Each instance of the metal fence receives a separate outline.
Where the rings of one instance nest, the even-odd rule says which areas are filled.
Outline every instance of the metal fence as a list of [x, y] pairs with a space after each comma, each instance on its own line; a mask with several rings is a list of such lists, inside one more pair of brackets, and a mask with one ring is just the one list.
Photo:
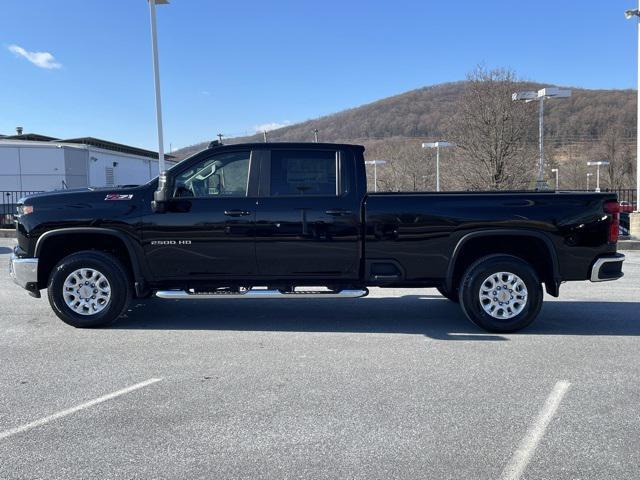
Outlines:
[[636, 189], [619, 189], [617, 190], [611, 190], [616, 193], [617, 193], [618, 197], [618, 201], [623, 205], [623, 211], [625, 206], [632, 207], [637, 205], [637, 201], [636, 197], [637, 191]]
[[41, 193], [41, 191], [0, 191], [0, 228], [14, 227], [14, 215], [16, 212], [16, 206], [20, 198], [32, 194]]

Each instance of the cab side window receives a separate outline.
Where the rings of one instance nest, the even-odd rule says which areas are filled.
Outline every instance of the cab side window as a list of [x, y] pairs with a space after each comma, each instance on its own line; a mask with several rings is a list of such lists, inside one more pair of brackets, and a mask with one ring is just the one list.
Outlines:
[[338, 168], [338, 156], [336, 151], [292, 150], [271, 150], [270, 188], [271, 196], [336, 196], [338, 191], [337, 176]]
[[213, 156], [202, 161], [176, 176], [175, 183], [175, 197], [246, 197], [248, 185], [250, 160], [250, 152], [235, 152]]

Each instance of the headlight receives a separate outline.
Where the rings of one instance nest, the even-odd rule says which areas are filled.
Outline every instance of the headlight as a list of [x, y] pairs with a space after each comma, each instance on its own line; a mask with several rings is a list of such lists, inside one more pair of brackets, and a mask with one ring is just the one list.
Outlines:
[[24, 215], [29, 214], [33, 212], [34, 208], [32, 205], [20, 205], [18, 206], [17, 207], [17, 211], [18, 215]]

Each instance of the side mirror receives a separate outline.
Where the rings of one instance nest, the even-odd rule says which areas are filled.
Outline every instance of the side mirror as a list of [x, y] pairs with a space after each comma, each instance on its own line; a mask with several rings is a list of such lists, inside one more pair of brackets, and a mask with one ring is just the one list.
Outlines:
[[151, 204], [152, 210], [157, 213], [165, 213], [167, 206], [167, 204], [171, 199], [173, 195], [174, 185], [174, 177], [167, 171], [163, 171], [159, 176], [157, 189], [154, 193], [154, 199]]

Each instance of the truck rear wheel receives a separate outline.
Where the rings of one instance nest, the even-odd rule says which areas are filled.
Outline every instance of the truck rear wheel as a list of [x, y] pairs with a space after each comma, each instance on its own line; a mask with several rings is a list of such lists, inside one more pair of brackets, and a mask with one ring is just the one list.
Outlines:
[[465, 314], [473, 323], [490, 332], [500, 332], [504, 333], [517, 331], [527, 326], [536, 319], [542, 305], [543, 295], [541, 283], [535, 270], [526, 262], [518, 257], [507, 255], [491, 255], [479, 259], [468, 268], [463, 277], [460, 288], [459, 295], [460, 303]]
[[131, 288], [129, 276], [119, 260], [113, 256], [103, 252], [93, 251], [82, 251], [63, 258], [54, 268], [50, 276], [48, 287], [48, 297], [52, 308], [57, 316], [66, 323], [77, 328], [85, 328], [105, 326], [110, 324], [122, 314], [128, 306], [131, 296]]

